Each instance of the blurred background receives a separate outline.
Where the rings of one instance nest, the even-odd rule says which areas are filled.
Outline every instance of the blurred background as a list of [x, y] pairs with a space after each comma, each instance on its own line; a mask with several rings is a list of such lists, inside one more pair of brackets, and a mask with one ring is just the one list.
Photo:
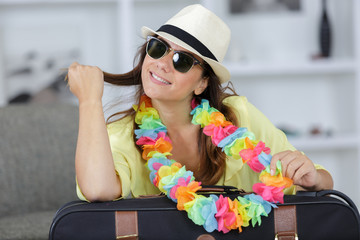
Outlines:
[[[239, 95], [244, 95], [277, 126], [285, 131], [293, 145], [305, 153], [315, 162], [321, 164], [331, 172], [335, 181], [335, 188], [347, 194], [360, 206], [359, 174], [360, 166], [360, 112], [360, 67], [359, 63], [360, 43], [360, 3], [356, 0], [339, 1], [333, 0], [181, 0], [0, 0], [0, 107], [17, 104], [61, 102], [77, 105], [76, 99], [72, 96], [63, 80], [68, 66], [74, 61], [89, 65], [99, 66], [102, 70], [113, 73], [124, 73], [132, 68], [134, 55], [137, 49], [144, 41], [140, 35], [140, 27], [145, 25], [155, 30], [169, 18], [186, 5], [200, 3], [214, 12], [228, 24], [232, 31], [232, 37], [225, 63], [232, 75], [232, 81]], [[115, 88], [106, 85], [104, 100], [105, 109], [119, 96], [133, 90], [132, 88]], [[108, 109], [105, 114], [111, 114], [114, 108]]]

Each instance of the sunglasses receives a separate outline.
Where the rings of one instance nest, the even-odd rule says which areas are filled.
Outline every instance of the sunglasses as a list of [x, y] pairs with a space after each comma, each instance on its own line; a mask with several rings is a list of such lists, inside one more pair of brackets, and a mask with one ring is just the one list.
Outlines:
[[176, 70], [182, 73], [185, 73], [191, 70], [193, 66], [198, 65], [204, 68], [203, 64], [193, 56], [190, 54], [186, 52], [180, 51], [176, 51], [168, 46], [168, 44], [155, 37], [151, 36], [147, 36], [147, 41], [146, 52], [148, 56], [154, 59], [160, 59], [165, 56], [171, 51], [175, 52], [174, 53], [173, 58], [173, 65]]

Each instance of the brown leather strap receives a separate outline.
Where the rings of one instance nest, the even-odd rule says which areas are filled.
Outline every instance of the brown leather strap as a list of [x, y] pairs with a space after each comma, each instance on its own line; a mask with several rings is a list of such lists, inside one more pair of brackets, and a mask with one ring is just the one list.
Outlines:
[[116, 211], [115, 214], [116, 234], [116, 239], [137, 240], [138, 238], [138, 229], [137, 212], [135, 211]]
[[277, 209], [276, 207], [274, 212], [275, 232], [275, 239], [280, 240], [296, 240], [298, 239], [297, 234], [297, 230], [296, 211], [296, 207], [295, 205], [291, 205], [289, 206], [279, 206]]

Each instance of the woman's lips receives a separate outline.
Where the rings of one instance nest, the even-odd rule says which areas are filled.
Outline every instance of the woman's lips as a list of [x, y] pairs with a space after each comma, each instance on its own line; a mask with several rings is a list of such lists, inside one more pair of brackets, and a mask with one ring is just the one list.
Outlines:
[[171, 85], [171, 83], [160, 77], [154, 73], [152, 72], [150, 72], [151, 78], [152, 81], [157, 84], [162, 85]]

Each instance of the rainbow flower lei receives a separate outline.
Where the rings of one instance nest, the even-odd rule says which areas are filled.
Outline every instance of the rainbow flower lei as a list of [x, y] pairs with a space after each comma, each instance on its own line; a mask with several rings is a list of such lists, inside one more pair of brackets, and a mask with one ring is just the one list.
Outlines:
[[206, 197], [196, 193], [201, 187], [201, 182], [196, 182], [192, 171], [187, 171], [184, 166], [174, 160], [169, 159], [172, 148], [171, 141], [167, 134], [166, 126], [161, 121], [157, 110], [153, 108], [149, 97], [142, 95], [139, 106], [133, 105], [136, 112], [135, 121], [140, 128], [135, 130], [137, 140], [136, 144], [142, 146], [143, 151], [142, 156], [147, 162], [147, 166], [150, 171], [150, 181], [176, 203], [178, 210], [185, 210], [192, 221], [198, 225], [202, 225], [208, 233], [217, 230], [226, 233], [233, 229], [238, 229], [240, 233], [243, 227], [249, 226], [251, 221], [252, 226], [261, 225], [261, 217], [269, 214], [272, 208], [276, 207], [275, 203], [283, 203], [283, 189], [292, 186], [292, 180], [282, 176], [281, 165], [280, 161], [277, 162], [277, 168], [274, 176], [270, 174], [270, 163], [271, 159], [270, 150], [263, 142], [256, 140], [254, 134], [245, 128], [238, 128], [225, 119], [224, 115], [214, 108], [210, 107], [208, 100], [202, 99], [200, 104], [196, 104], [193, 99], [191, 116], [193, 115], [192, 123], [201, 125], [204, 134], [211, 136], [212, 142], [223, 150], [227, 156], [241, 160], [245, 163], [255, 172], [260, 172], [260, 182], [253, 185], [253, 193], [232, 200], [228, 197], [212, 195]]

